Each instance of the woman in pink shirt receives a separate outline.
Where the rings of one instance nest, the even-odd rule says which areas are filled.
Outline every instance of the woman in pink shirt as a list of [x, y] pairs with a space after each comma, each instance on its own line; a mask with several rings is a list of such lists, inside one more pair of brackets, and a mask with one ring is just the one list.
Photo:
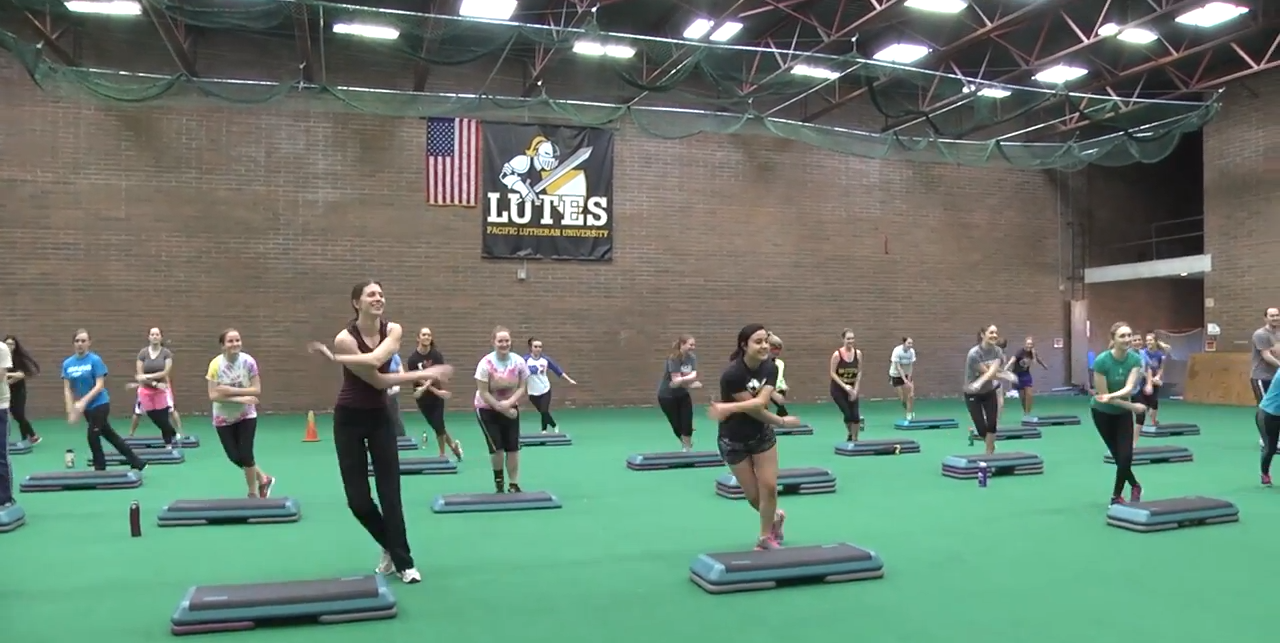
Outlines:
[[[500, 326], [493, 331], [492, 340], [494, 350], [479, 361], [475, 374], [477, 390], [474, 400], [477, 418], [486, 440], [490, 455], [496, 492], [520, 493], [519, 478], [520, 425], [518, 404], [521, 397], [526, 393], [529, 368], [521, 356], [511, 351], [511, 337], [508, 329]], [[504, 460], [507, 479], [504, 481]]]

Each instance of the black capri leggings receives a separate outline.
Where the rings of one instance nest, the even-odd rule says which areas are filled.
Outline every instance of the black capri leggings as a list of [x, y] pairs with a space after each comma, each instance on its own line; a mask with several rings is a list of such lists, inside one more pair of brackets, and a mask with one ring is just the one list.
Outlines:
[[[334, 408], [333, 421], [334, 441], [341, 478], [350, 511], [371, 536], [389, 554], [398, 572], [415, 567], [407, 537], [402, 500], [397, 440], [387, 406], [383, 404], [376, 408], [356, 408], [339, 405]], [[379, 502], [375, 505], [371, 493], [368, 470], [371, 464]]]
[[977, 434], [982, 437], [996, 433], [999, 413], [999, 396], [1002, 391], [998, 388], [987, 392], [964, 395], [965, 404]]
[[846, 426], [854, 424], [860, 424], [862, 420], [860, 413], [860, 399], [849, 399], [849, 395], [844, 389], [833, 384], [829, 391], [832, 398], [836, 405], [841, 411], [843, 422]]
[[693, 408], [691, 396], [687, 394], [674, 394], [668, 397], [659, 397], [658, 402], [672, 429], [674, 434], [678, 438], [686, 438], [693, 435]]
[[1273, 415], [1259, 408], [1256, 414], [1256, 421], [1259, 432], [1264, 436], [1264, 448], [1261, 460], [1261, 473], [1269, 476], [1272, 460], [1277, 451], [1277, 445], [1280, 441], [1280, 416]]
[[520, 450], [520, 424], [519, 413], [513, 418], [492, 409], [477, 409], [476, 413], [478, 422], [486, 439], [487, 446], [490, 454], [501, 452], [516, 452]]
[[1121, 496], [1126, 482], [1133, 487], [1140, 486], [1132, 470], [1134, 422], [1133, 414], [1128, 412], [1118, 413], [1106, 413], [1095, 408], [1091, 410], [1094, 425], [1115, 462], [1116, 470], [1112, 498]]
[[242, 469], [255, 466], [254, 445], [256, 434], [256, 418], [246, 418], [230, 424], [216, 427], [217, 434], [227, 457], [231, 463]]
[[529, 395], [528, 397], [540, 414], [541, 424], [541, 429], [544, 433], [549, 427], [554, 428], [558, 426], [550, 412], [551, 398], [552, 394], [549, 389], [546, 393], [539, 395]]
[[424, 394], [416, 400], [417, 406], [427, 422], [438, 438], [446, 434], [446, 428], [444, 416], [445, 408], [445, 403], [443, 399], [429, 394]]

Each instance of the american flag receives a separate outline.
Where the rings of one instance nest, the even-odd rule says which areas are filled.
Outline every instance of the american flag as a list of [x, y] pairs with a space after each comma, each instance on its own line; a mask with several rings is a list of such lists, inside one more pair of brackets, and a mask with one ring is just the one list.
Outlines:
[[479, 179], [480, 122], [472, 119], [428, 118], [426, 143], [426, 188], [428, 205], [478, 207]]

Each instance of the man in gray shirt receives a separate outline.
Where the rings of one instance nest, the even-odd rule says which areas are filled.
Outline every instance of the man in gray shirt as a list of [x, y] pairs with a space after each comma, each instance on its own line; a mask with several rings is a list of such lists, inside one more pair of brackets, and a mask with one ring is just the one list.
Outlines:
[[1277, 369], [1280, 365], [1280, 360], [1272, 352], [1280, 342], [1280, 308], [1268, 308], [1265, 312], [1266, 324], [1254, 332], [1251, 339], [1251, 386], [1256, 402], [1260, 402], [1277, 373]]

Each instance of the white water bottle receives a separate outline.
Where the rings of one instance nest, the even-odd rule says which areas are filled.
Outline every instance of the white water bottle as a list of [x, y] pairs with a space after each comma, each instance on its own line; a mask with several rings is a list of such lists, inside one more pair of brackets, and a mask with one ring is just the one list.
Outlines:
[[72, 449], [68, 449], [65, 453], [64, 458], [65, 467], [68, 469], [73, 469], [75, 465], [75, 454]]

